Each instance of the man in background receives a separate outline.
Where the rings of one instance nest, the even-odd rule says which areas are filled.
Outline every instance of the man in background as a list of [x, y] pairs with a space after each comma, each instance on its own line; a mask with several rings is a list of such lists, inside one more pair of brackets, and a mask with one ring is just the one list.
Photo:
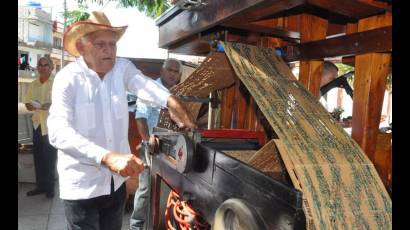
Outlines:
[[41, 57], [37, 63], [38, 78], [29, 85], [27, 93], [23, 101], [24, 101], [26, 108], [34, 113], [32, 117], [33, 125], [33, 153], [36, 182], [36, 189], [27, 192], [27, 196], [32, 196], [45, 193], [47, 198], [52, 198], [54, 195], [55, 170], [57, 154], [57, 150], [50, 145], [48, 137], [48, 130], [46, 122], [47, 121], [48, 113], [51, 103], [51, 91], [53, 83], [53, 77], [50, 76], [53, 69], [53, 63], [49, 57]]
[[[145, 168], [143, 172], [139, 174], [139, 185], [134, 198], [134, 209], [132, 213], [130, 222], [131, 230], [147, 229], [147, 222], [149, 214], [150, 200], [150, 190], [151, 184], [149, 168]], [[142, 142], [148, 143], [151, 134], [158, 121], [160, 111], [160, 107], [150, 104], [145, 103], [139, 99], [137, 101], [137, 106], [135, 115], [138, 131], [142, 139]], [[161, 71], [161, 76], [156, 81], [166, 89], [168, 90], [172, 87], [180, 82], [182, 71], [182, 65], [180, 61], [176, 59], [170, 58], [164, 61]], [[150, 163], [149, 156], [145, 156], [143, 149], [140, 144], [138, 147], [139, 151], [139, 158], [143, 160], [146, 165]]]
[[[338, 67], [333, 63], [329, 61], [324, 61], [323, 66], [322, 74], [321, 78], [320, 87], [324, 86], [338, 77]], [[329, 107], [327, 101], [327, 96], [326, 94], [324, 95], [319, 95], [321, 96], [319, 102], [327, 109], [325, 110], [329, 110]]]

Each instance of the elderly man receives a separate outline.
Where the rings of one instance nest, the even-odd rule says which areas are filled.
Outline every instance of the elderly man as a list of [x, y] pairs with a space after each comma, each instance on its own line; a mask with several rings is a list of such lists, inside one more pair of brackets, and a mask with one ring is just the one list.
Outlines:
[[[147, 220], [149, 215], [150, 199], [150, 172], [148, 166], [139, 176], [139, 186], [134, 198], [134, 208], [130, 222], [131, 230], [147, 229]], [[138, 99], [137, 102], [137, 107], [135, 115], [138, 130], [143, 142], [148, 142], [153, 128], [157, 124], [161, 107], [145, 103]], [[157, 80], [158, 83], [162, 85], [168, 90], [173, 86], [179, 83], [182, 75], [182, 65], [180, 61], [176, 59], [170, 58], [164, 61], [161, 71], [161, 76]], [[147, 160], [148, 156], [144, 156], [144, 151], [140, 151], [140, 157], [146, 164], [151, 161]]]
[[33, 125], [33, 153], [36, 182], [36, 189], [27, 192], [27, 196], [31, 196], [46, 193], [46, 198], [51, 198], [54, 196], [55, 168], [56, 164], [57, 150], [50, 145], [48, 135], [48, 131], [46, 123], [51, 100], [51, 90], [53, 83], [53, 78], [50, 76], [53, 69], [53, 63], [49, 57], [41, 57], [37, 63], [38, 78], [29, 85], [27, 93], [24, 98], [24, 102], [27, 109], [34, 112], [32, 117]]
[[95, 229], [120, 230], [121, 226], [126, 196], [125, 181], [128, 176], [134, 176], [143, 171], [144, 167], [143, 161], [131, 154], [128, 139], [128, 105], [126, 95], [126, 91], [133, 93], [143, 100], [151, 102], [159, 106], [168, 108], [172, 118], [179, 127], [195, 128], [195, 125], [181, 102], [153, 80], [143, 75], [130, 61], [116, 57], [116, 43], [125, 31], [126, 27], [112, 27], [106, 16], [101, 12], [92, 12], [88, 20], [76, 22], [68, 28], [64, 36], [64, 48], [71, 54], [78, 57], [75, 62], [69, 64], [56, 75], [52, 91], [52, 104], [48, 121], [50, 143], [58, 149], [58, 160], [57, 165], [60, 181], [60, 196], [63, 200], [67, 222], [70, 229]]

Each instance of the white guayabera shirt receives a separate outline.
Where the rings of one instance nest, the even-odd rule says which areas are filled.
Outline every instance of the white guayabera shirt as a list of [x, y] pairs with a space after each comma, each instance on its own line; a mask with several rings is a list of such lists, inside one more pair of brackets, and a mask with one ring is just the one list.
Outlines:
[[126, 91], [130, 92], [143, 99], [165, 108], [170, 93], [153, 80], [145, 76], [128, 60], [121, 58], [117, 58], [113, 69], [101, 80], [96, 72], [88, 68], [82, 57], [73, 62], [69, 64], [56, 75], [52, 90], [52, 103], [47, 123], [49, 131], [49, 139], [51, 144], [58, 149], [57, 169], [59, 174], [60, 198], [70, 200], [86, 199], [104, 195], [110, 194], [111, 177], [113, 177], [115, 191], [122, 185], [126, 178], [110, 171], [106, 166], [101, 164], [102, 157], [110, 151], [126, 154], [131, 153], [128, 140], [128, 107]]

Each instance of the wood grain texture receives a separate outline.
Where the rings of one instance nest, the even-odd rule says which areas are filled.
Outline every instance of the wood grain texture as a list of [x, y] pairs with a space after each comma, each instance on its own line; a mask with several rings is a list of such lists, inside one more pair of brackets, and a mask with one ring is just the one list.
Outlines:
[[234, 101], [235, 90], [235, 86], [233, 85], [229, 87], [222, 90], [222, 94], [221, 103], [221, 113], [221, 120], [220, 127], [223, 128], [227, 129], [232, 128], [231, 125], [233, 109]]
[[251, 166], [279, 181], [285, 181], [285, 175], [286, 169], [277, 149], [273, 139], [267, 143], [260, 149], [256, 152], [248, 159], [247, 163]]
[[[222, 53], [214, 52], [207, 56], [207, 57], [199, 67], [184, 81], [176, 85], [170, 89], [171, 93], [175, 95], [208, 97], [211, 92], [228, 87], [234, 83], [235, 76], [227, 60], [226, 56]], [[176, 125], [171, 120], [167, 111], [161, 110], [158, 126], [171, 129], [176, 129]], [[187, 108], [189, 114], [196, 120], [201, 104], [202, 103], [190, 102], [184, 103]]]
[[[300, 61], [300, 69], [299, 80], [315, 97], [319, 97], [320, 93], [320, 83], [323, 65], [323, 61], [310, 61]], [[328, 24], [327, 20], [318, 17], [313, 15], [302, 14], [301, 19], [301, 33], [300, 35], [301, 39], [301, 43], [325, 39], [326, 37], [327, 28]]]
[[[355, 58], [355, 79], [354, 84], [355, 94], [353, 100], [352, 125], [352, 136], [362, 148], [372, 161], [374, 163], [374, 153], [376, 145], [385, 88], [391, 60], [391, 53], [367, 53], [369, 54], [357, 55]], [[392, 17], [390, 13], [385, 14], [363, 19], [358, 22], [358, 31], [360, 32], [364, 31], [392, 25]]]
[[307, 219], [308, 228], [325, 229], [392, 229], [392, 202], [374, 166], [353, 139], [333, 120], [329, 114], [318, 102], [293, 76], [290, 70], [280, 58], [276, 57], [273, 49], [261, 48], [235, 43], [224, 43], [225, 52], [236, 74], [248, 89], [261, 110], [280, 139], [280, 146], [279, 151], [295, 187], [302, 190], [304, 197], [304, 208]]

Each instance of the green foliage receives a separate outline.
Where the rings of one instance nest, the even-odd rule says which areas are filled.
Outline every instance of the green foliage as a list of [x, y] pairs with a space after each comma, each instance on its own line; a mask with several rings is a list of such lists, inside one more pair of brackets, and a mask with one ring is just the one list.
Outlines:
[[392, 74], [391, 71], [387, 77], [386, 82], [386, 90], [388, 90], [391, 94], [392, 90]]
[[[89, 0], [89, 2], [98, 3], [96, 4], [103, 5], [109, 1], [114, 1], [118, 2], [121, 7], [126, 7], [124, 8], [132, 7], [136, 7], [139, 11], [143, 12], [148, 16], [152, 18], [155, 18], [159, 16], [164, 12], [170, 7], [170, 4], [166, 1], [168, 0]], [[78, 0], [76, 1], [80, 4], [84, 4], [88, 1], [86, 0]]]
[[[339, 76], [349, 72], [352, 71], [354, 71], [354, 67], [347, 65], [339, 63], [336, 63], [336, 65], [339, 69]], [[386, 82], [386, 91], [387, 89], [390, 93], [392, 90], [392, 74], [391, 71], [387, 77]], [[353, 75], [348, 78], [347, 79], [349, 84], [353, 89], [354, 73]]]
[[[334, 64], [338, 67], [339, 71], [339, 76], [340, 76], [349, 72], [354, 71], [354, 67], [340, 63], [339, 63]], [[350, 86], [353, 90], [354, 74], [351, 75], [351, 76], [347, 78], [347, 80]]]
[[340, 63], [339, 63], [334, 64], [338, 67], [339, 71], [339, 75], [342, 75], [351, 71], [354, 71], [354, 67]]
[[89, 13], [85, 12], [87, 11], [87, 6], [85, 5], [80, 4], [79, 7], [79, 9], [71, 11], [67, 11], [64, 13], [63, 13], [66, 18], [66, 26], [68, 26], [78, 21], [86, 20], [89, 16]]

